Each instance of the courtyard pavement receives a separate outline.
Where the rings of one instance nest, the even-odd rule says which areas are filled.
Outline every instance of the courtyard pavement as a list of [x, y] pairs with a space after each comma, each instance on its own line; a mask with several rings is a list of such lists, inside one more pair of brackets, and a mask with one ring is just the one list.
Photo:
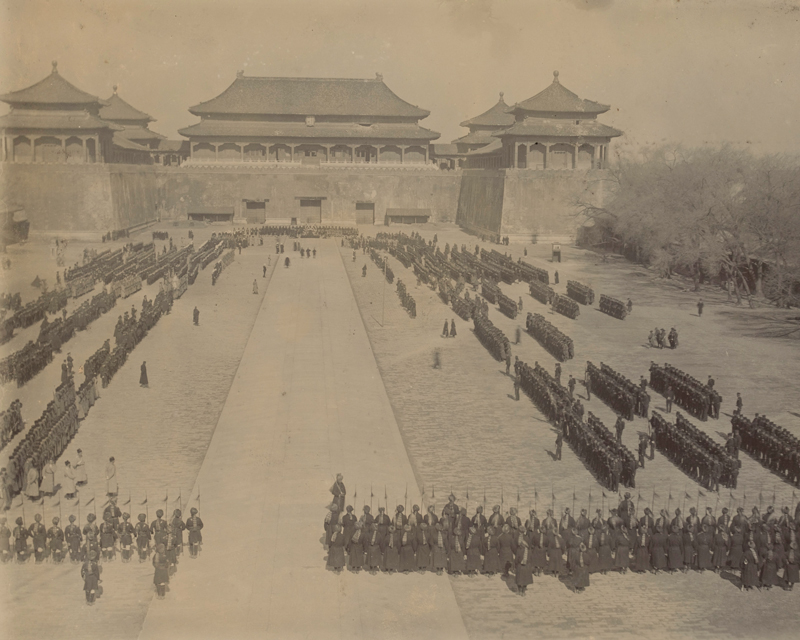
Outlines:
[[415, 574], [398, 576], [326, 572], [322, 543], [323, 520], [336, 472], [341, 472], [357, 514], [365, 502], [375, 509], [387, 502], [418, 502], [419, 491], [334, 240], [318, 242], [317, 259], [303, 260], [291, 252], [292, 267], [279, 266], [273, 276], [194, 487], [192, 501], [199, 493], [205, 523], [203, 552], [197, 562], [184, 560], [168, 598], [151, 604], [140, 637], [399, 638], [411, 635], [424, 638], [455, 638], [467, 636], [447, 577]]

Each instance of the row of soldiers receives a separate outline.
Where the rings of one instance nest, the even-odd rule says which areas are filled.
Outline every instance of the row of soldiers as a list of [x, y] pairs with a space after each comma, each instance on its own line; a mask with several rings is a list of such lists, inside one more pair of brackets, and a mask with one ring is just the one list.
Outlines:
[[756, 414], [752, 422], [739, 413], [735, 413], [732, 418], [732, 433], [729, 440], [737, 452], [740, 447], [758, 460], [761, 464], [791, 483], [796, 486], [800, 486], [800, 440], [784, 428], [774, 424], [767, 417]]
[[190, 558], [197, 558], [201, 547], [203, 523], [196, 508], [190, 509], [190, 516], [184, 523], [180, 509], [174, 510], [171, 520], [165, 520], [163, 510], [157, 510], [155, 519], [148, 525], [146, 515], [141, 512], [135, 525], [130, 522], [130, 514], [122, 512], [112, 500], [104, 511], [102, 523], [98, 526], [95, 513], [89, 513], [83, 528], [75, 524], [77, 518], [74, 514], [68, 517], [69, 524], [62, 530], [60, 526], [60, 517], [54, 517], [50, 528], [46, 529], [42, 522], [42, 514], [34, 514], [34, 523], [26, 528], [22, 517], [16, 518], [16, 526], [11, 530], [6, 525], [6, 518], [0, 518], [0, 559], [5, 563], [13, 559], [20, 563], [27, 562], [32, 556], [38, 565], [48, 558], [54, 563], [60, 563], [69, 558], [72, 563], [77, 564], [88, 559], [90, 552], [95, 551], [99, 560], [114, 561], [119, 550], [122, 562], [130, 562], [134, 554], [138, 554], [139, 562], [145, 562], [155, 547], [161, 544], [165, 546], [171, 567], [175, 565], [184, 548], [184, 530], [188, 533], [188, 543]]
[[[796, 524], [785, 507], [781, 519], [761, 518], [755, 507], [753, 519], [744, 518], [742, 507], [732, 519], [725, 507], [717, 520], [710, 507], [701, 521], [692, 507], [688, 518], [683, 518], [679, 508], [671, 521], [665, 509], [656, 520], [648, 507], [638, 520], [629, 492], [607, 520], [600, 508], [591, 522], [584, 508], [576, 520], [567, 507], [558, 521], [550, 509], [541, 521], [533, 508], [524, 524], [513, 506], [504, 517], [498, 504], [487, 519], [480, 505], [472, 518], [456, 504], [453, 494], [439, 517], [431, 505], [424, 517], [416, 504], [407, 517], [401, 504], [391, 518], [382, 506], [374, 518], [366, 505], [362, 517], [355, 517], [351, 505], [341, 514], [337, 504], [332, 504], [324, 522], [328, 566], [338, 571], [347, 566], [356, 573], [363, 568], [373, 571], [448, 571], [452, 574], [482, 572], [488, 574], [515, 572], [515, 581], [522, 594], [534, 575], [572, 576], [576, 590], [588, 586], [588, 573], [612, 570], [645, 572], [731, 569], [741, 571], [742, 585], [780, 585], [789, 590], [797, 580], [799, 559]], [[777, 571], [783, 567], [785, 576], [779, 580]]]
[[0, 450], [6, 446], [18, 433], [22, 431], [24, 424], [21, 413], [22, 403], [16, 398], [10, 405], [8, 409], [0, 413]]

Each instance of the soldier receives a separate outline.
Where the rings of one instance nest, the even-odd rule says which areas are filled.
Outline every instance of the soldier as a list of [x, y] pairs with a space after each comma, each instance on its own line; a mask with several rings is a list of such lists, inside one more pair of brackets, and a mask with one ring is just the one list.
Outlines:
[[698, 316], [701, 317], [702, 315], [703, 310], [704, 306], [704, 303], [702, 298], [700, 298], [697, 303]]
[[117, 506], [115, 498], [111, 498], [103, 513], [104, 521], [107, 517], [111, 517], [111, 523], [115, 528], [119, 526], [120, 519], [122, 515], [121, 510]]
[[449, 337], [449, 324], [447, 320], [445, 320], [443, 329], [442, 333], [442, 337], [446, 338]]
[[116, 528], [113, 523], [112, 518], [110, 513], [105, 513], [104, 522], [99, 526], [100, 538], [100, 547], [103, 560], [111, 560], [115, 558], [115, 543], [117, 536]]
[[122, 513], [122, 523], [119, 524], [118, 529], [122, 561], [126, 563], [130, 561], [132, 553], [133, 536], [135, 532], [133, 525], [129, 522], [130, 514], [126, 513]]
[[29, 535], [32, 539], [34, 555], [36, 564], [42, 563], [44, 559], [46, 550], [47, 530], [41, 522], [42, 516], [38, 513], [34, 515], [35, 522], [29, 527]]
[[518, 372], [514, 377], [514, 388], [515, 400], [519, 402], [520, 396], [521, 377]]
[[153, 582], [156, 587], [157, 595], [158, 599], [164, 599], [166, 592], [166, 586], [169, 582], [169, 563], [167, 558], [165, 545], [163, 543], [157, 545], [155, 553], [152, 562], [155, 570]]
[[156, 545], [163, 544], [166, 551], [166, 543], [168, 524], [163, 518], [164, 512], [159, 508], [156, 513], [156, 519], [151, 523], [150, 530], [153, 536], [154, 544]]
[[22, 563], [26, 561], [28, 557], [27, 539], [29, 536], [29, 531], [24, 526], [22, 517], [18, 517], [15, 521], [16, 525], [13, 530], [11, 536], [14, 540], [14, 549], [15, 557], [18, 563]]
[[59, 526], [59, 518], [55, 516], [52, 520], [53, 525], [47, 532], [47, 537], [49, 541], [49, 546], [52, 556], [53, 562], [59, 564], [63, 561], [64, 555], [64, 533]]
[[138, 515], [138, 521], [134, 528], [134, 533], [136, 538], [137, 548], [139, 555], [139, 562], [141, 563], [145, 561], [149, 551], [151, 532], [146, 520], [146, 515], [142, 513]]
[[646, 434], [642, 433], [639, 437], [638, 452], [638, 463], [641, 468], [645, 468], [645, 460], [649, 438]]
[[194, 507], [190, 509], [190, 518], [187, 519], [186, 524], [186, 528], [189, 532], [188, 540], [190, 549], [190, 556], [193, 560], [197, 558], [202, 541], [201, 529], [202, 531], [204, 524], [198, 515], [197, 517], [198, 509]]
[[170, 523], [172, 535], [175, 541], [175, 551], [176, 555], [181, 555], [182, 553], [184, 541], [183, 540], [183, 531], [187, 528], [182, 519], [182, 514], [180, 509], [175, 509], [173, 513], [173, 517]]
[[80, 560], [82, 536], [80, 527], [75, 524], [76, 517], [73, 514], [68, 517], [69, 523], [64, 531], [65, 539], [69, 549], [70, 560], [73, 564], [77, 564]]
[[193, 323], [195, 326], [199, 326], [199, 321], [200, 313], [197, 307], [195, 305], [193, 312]]
[[668, 385], [665, 393], [666, 403], [666, 407], [667, 413], [671, 413], [673, 401], [675, 397], [675, 394], [673, 390], [671, 385]]
[[[106, 466], [106, 492], [109, 497], [116, 497], [118, 490], [118, 485], [116, 476], [115, 459], [113, 456], [109, 458], [109, 462]], [[143, 369], [144, 383], [143, 385], [140, 377], [140, 386], [147, 386], [146, 369]], [[144, 367], [145, 363], [141, 366]]]
[[743, 401], [741, 397], [741, 393], [737, 391], [736, 397], [737, 395], [736, 402], [736, 407], [740, 414], [741, 413], [743, 405]]
[[556, 361], [555, 366], [555, 376], [554, 376], [556, 381], [559, 386], [561, 385], [561, 376], [562, 370], [561, 363]]
[[572, 375], [569, 375], [568, 386], [569, 394], [571, 399], [574, 399], [574, 391], [576, 384], [576, 382]]
[[10, 546], [11, 531], [6, 524], [7, 520], [5, 516], [0, 516], [0, 561], [4, 564], [10, 561], [12, 556]]
[[502, 527], [504, 523], [504, 519], [500, 512], [501, 510], [500, 505], [493, 505], [493, 512], [488, 521], [489, 526], [493, 527], [499, 531]]
[[456, 337], [457, 333], [454, 319], [455, 318], [451, 319], [450, 332], [450, 337]]
[[90, 551], [86, 560], [81, 569], [81, 576], [84, 581], [84, 589], [86, 596], [86, 601], [89, 606], [94, 604], [97, 594], [99, 584], [100, 568], [96, 561], [97, 555], [95, 551]]
[[625, 426], [625, 422], [623, 420], [621, 416], [618, 416], [615, 425], [615, 429], [616, 433], [617, 443], [621, 443], [622, 434], [624, 430]]

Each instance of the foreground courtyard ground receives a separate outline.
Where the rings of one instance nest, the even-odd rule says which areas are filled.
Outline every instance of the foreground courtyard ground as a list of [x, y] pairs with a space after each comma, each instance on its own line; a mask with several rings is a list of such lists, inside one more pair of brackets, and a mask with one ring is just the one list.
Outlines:
[[[602, 489], [567, 446], [559, 463], [553, 460], [555, 432], [526, 397], [514, 402], [512, 380], [449, 308], [394, 259], [391, 266], [417, 300], [418, 318], [410, 319], [372, 261], [333, 240], [303, 240], [319, 250], [316, 260], [301, 260], [287, 242], [292, 268], [275, 267], [274, 241], [263, 245], [245, 249], [212, 288], [208, 268], [137, 348], [94, 407], [59, 463], [82, 447], [91, 480], [80, 497], [103, 499], [103, 468], [109, 455], [116, 456], [122, 503], [129, 499], [131, 514], [167, 502], [169, 508], [199, 506], [206, 525], [205, 548], [199, 561], [183, 560], [165, 601], [152, 600], [152, 566], [117, 562], [104, 565], [104, 595], [93, 609], [85, 607], [77, 567], [70, 565], [3, 565], [0, 610], [12, 637], [52, 637], [80, 632], [91, 637], [161, 637], [176, 626], [195, 637], [362, 637], [506, 637], [510, 636], [791, 637], [797, 630], [798, 592], [740, 593], [729, 574], [592, 576], [592, 587], [578, 595], [553, 578], [537, 578], [522, 600], [499, 578], [330, 574], [319, 539], [333, 474], [341, 470], [358, 514], [362, 505], [435, 504], [439, 512], [451, 490], [472, 515], [477, 504], [517, 506], [521, 512], [617, 506], [618, 496]], [[634, 313], [623, 322], [584, 306], [577, 321], [553, 314], [528, 295], [525, 284], [501, 285], [511, 298], [523, 297], [523, 315], [512, 321], [492, 307], [488, 317], [511, 338], [528, 311], [539, 312], [575, 340], [576, 358], [564, 364], [564, 375], [582, 379], [586, 360], [605, 362], [634, 381], [646, 373], [650, 361], [668, 362], [701, 379], [713, 374], [724, 399], [720, 421], [694, 422], [722, 443], [737, 390], [743, 394], [745, 414], [762, 413], [800, 436], [798, 343], [790, 321], [798, 313], [736, 307], [710, 288], [701, 293], [707, 304], [702, 318], [696, 316], [696, 295], [682, 280], [660, 281], [650, 271], [613, 256], [607, 263], [591, 252], [567, 248], [562, 264], [550, 264], [547, 245], [495, 247], [560, 274], [560, 293], [570, 278], [634, 303]], [[697, 485], [658, 453], [638, 475], [632, 494], [641, 506], [715, 508], [774, 504], [795, 506], [797, 492], [745, 455], [737, 491], [699, 496]], [[14, 264], [5, 288], [32, 300], [31, 280], [56, 269], [45, 247], [32, 243], [8, 249]], [[23, 389], [3, 387], [3, 407], [19, 396], [28, 427], [38, 417], [60, 378], [59, 356]], [[154, 287], [124, 301], [64, 347], [81, 364], [112, 332], [118, 314], [156, 293]], [[660, 351], [647, 348], [647, 332], [657, 326], [680, 331], [680, 349]], [[513, 354], [552, 369], [553, 358], [524, 333]], [[474, 248], [476, 239], [453, 227], [419, 228], [423, 236]], [[616, 416], [595, 397], [583, 404], [611, 427]], [[3, 347], [2, 356], [20, 347], [39, 330], [32, 326]], [[622, 439], [632, 451], [646, 421], [637, 418]], [[443, 321], [455, 317], [459, 332], [453, 340], [439, 337]], [[151, 388], [138, 388], [138, 364], [147, 360]], [[74, 262], [84, 245], [70, 245], [66, 264]], [[193, 306], [201, 310], [200, 327], [190, 325]], [[442, 369], [432, 368], [434, 349], [441, 351]], [[650, 409], [664, 411], [663, 399], [655, 394]], [[195, 230], [198, 245], [215, 229]], [[54, 499], [45, 503], [48, 521], [55, 514]], [[259, 281], [259, 295], [252, 295], [252, 279]], [[0, 454], [4, 463], [17, 440]]]

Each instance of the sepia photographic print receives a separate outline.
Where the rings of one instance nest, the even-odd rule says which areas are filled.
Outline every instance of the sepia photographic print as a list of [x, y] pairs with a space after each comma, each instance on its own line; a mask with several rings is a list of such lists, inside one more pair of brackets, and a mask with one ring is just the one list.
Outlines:
[[660, 640], [800, 637], [800, 344], [800, 0], [0, 0], [0, 638], [20, 639], [451, 639]]

